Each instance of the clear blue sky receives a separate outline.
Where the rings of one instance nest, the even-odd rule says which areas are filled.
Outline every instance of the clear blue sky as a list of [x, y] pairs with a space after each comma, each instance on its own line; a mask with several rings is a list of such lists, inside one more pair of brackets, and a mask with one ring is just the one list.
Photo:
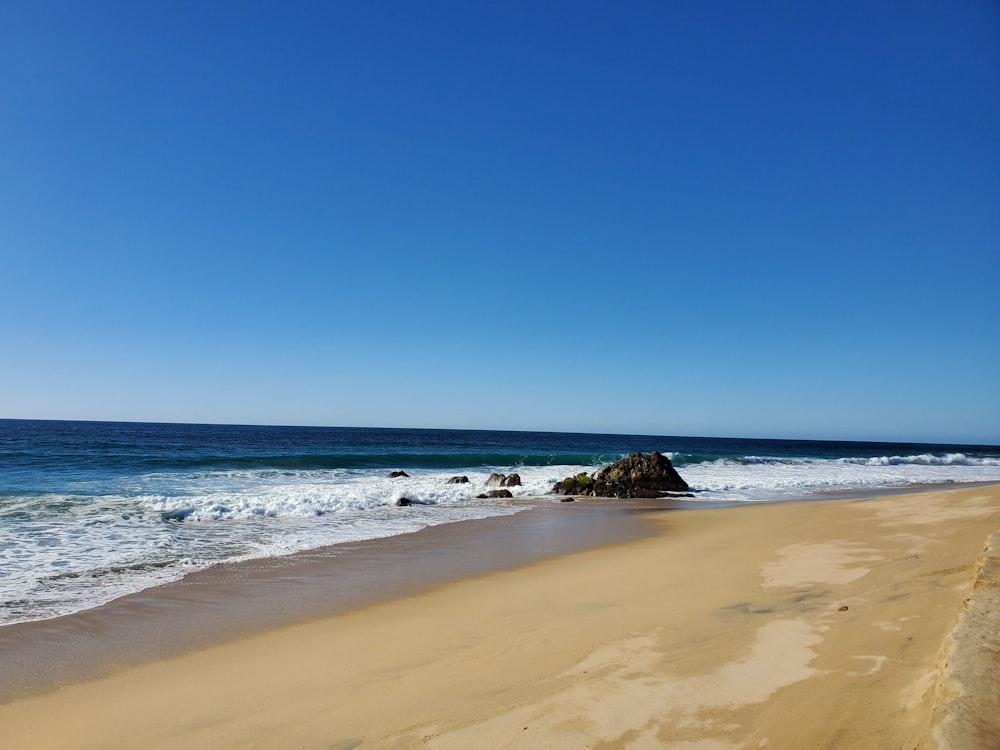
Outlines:
[[0, 13], [0, 417], [569, 430], [666, 434], [1000, 442], [1000, 4], [979, 0], [817, 3], [789, 2], [99, 2], [7, 0]]

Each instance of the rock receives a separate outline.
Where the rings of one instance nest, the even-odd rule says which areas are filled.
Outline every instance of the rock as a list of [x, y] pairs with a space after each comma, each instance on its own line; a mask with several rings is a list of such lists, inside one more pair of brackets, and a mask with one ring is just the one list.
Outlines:
[[513, 498], [513, 494], [507, 489], [500, 489], [496, 490], [493, 490], [477, 495], [477, 499], [506, 498]]
[[841, 612], [846, 611], [848, 611], [849, 607], [847, 605], [843, 605], [839, 607], [837, 611]]
[[571, 497], [562, 497], [559, 502], [566, 503], [570, 503], [575, 502], [575, 498]]
[[594, 479], [584, 471], [573, 477], [569, 477], [558, 482], [553, 489], [554, 493], [562, 495], [593, 495], [593, 491]]
[[408, 478], [410, 476], [404, 471], [400, 470], [397, 470], [389, 472], [388, 477], [391, 478], [399, 478], [404, 477]]
[[455, 476], [451, 478], [446, 482], [449, 484], [462, 484], [469, 483], [469, 480], [467, 476], [461, 475], [463, 476]]
[[409, 499], [404, 497], [400, 497], [396, 502], [396, 506], [401, 507], [406, 507], [412, 505], [412, 501]]
[[486, 486], [493, 486], [506, 487], [521, 486], [521, 479], [518, 473], [513, 473], [509, 475], [494, 472], [491, 473], [486, 482]]
[[676, 471], [668, 458], [653, 450], [650, 454], [634, 453], [590, 475], [583, 473], [564, 479], [556, 484], [553, 491], [561, 495], [584, 495], [606, 497], [646, 498], [658, 498], [667, 493], [687, 492], [689, 487]]
[[165, 521], [175, 521], [182, 522], [190, 515], [194, 512], [194, 508], [181, 508], [179, 509], [169, 510], [161, 512], [161, 518]]
[[503, 486], [503, 484], [506, 479], [506, 475], [495, 472], [491, 473], [486, 481], [486, 486]]

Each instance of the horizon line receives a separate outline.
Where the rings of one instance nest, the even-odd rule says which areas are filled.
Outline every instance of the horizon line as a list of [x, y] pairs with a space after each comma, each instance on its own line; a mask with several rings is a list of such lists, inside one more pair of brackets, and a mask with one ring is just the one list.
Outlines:
[[748, 440], [798, 442], [848, 443], [948, 446], [1000, 449], [1000, 443], [991, 443], [912, 440], [886, 440], [842, 438], [769, 437], [737, 435], [693, 435], [573, 430], [495, 428], [384, 426], [309, 424], [173, 421], [130, 419], [91, 419], [0, 417], [0, 422], [55, 422], [66, 423], [217, 427], [271, 428], [288, 429], [375, 430], [445, 432], [487, 432], [551, 434], [680, 439], [721, 440]]

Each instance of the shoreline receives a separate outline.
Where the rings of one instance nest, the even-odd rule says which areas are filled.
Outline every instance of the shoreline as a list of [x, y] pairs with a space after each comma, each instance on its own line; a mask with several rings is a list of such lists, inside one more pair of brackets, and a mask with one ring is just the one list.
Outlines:
[[450, 582], [517, 568], [550, 558], [641, 539], [658, 533], [650, 515], [667, 511], [704, 511], [780, 504], [880, 498], [922, 492], [997, 486], [987, 483], [890, 486], [866, 493], [856, 490], [777, 498], [767, 501], [700, 501], [677, 497], [635, 499], [576, 497], [573, 502], [563, 502], [556, 496], [524, 497], [516, 501], [523, 509], [514, 514], [450, 522], [392, 536], [338, 543], [281, 556], [220, 563], [188, 573], [182, 578], [129, 594], [96, 607], [57, 617], [0, 626], [0, 705], [73, 683], [97, 678], [111, 671], [171, 657], [311, 619], [332, 616], [396, 598], [410, 596]]
[[[817, 500], [870, 498], [924, 491], [968, 488], [994, 485], [998, 482], [965, 482], [959, 483], [912, 484], [871, 489], [834, 490], [778, 497], [766, 500], [692, 500], [679, 495], [659, 498], [619, 498], [572, 496], [564, 500], [558, 495], [532, 495], [515, 498], [510, 502], [521, 509], [517, 513], [451, 521], [389, 536], [338, 542], [300, 550], [286, 554], [217, 562], [205, 568], [198, 568], [177, 579], [150, 586], [85, 609], [61, 615], [0, 625], [0, 636], [9, 628], [18, 629], [65, 621], [116, 606], [122, 600], [131, 602], [146, 596], [157, 597], [158, 592], [167, 592], [191, 582], [199, 582], [204, 577], [224, 577], [223, 571], [233, 571], [238, 579], [241, 573], [257, 570], [266, 575], [291, 563], [312, 558], [320, 559], [377, 545], [392, 544], [432, 533], [431, 529], [475, 528], [485, 523], [492, 524], [521, 513], [574, 502], [579, 506], [602, 507], [610, 518], [614, 513], [641, 510], [655, 511], [672, 510], [699, 510], [787, 502], [807, 502]], [[572, 542], [562, 539], [562, 545], [535, 553], [535, 558], [564, 553], [571, 548], [599, 546], [604, 543], [598, 531], [593, 537]], [[362, 594], [353, 604], [374, 601], [381, 597]], [[502, 569], [518, 562], [507, 561], [492, 569]], [[613, 543], [616, 535], [612, 529], [607, 541]], [[440, 580], [447, 580], [455, 576], [446, 574]], [[0, 682], [0, 701], [3, 695], [3, 686]]]
[[[650, 501], [551, 503], [516, 515], [427, 528], [398, 545], [378, 540], [382, 574], [412, 559], [447, 561], [456, 575], [395, 582], [382, 598], [363, 597], [337, 609], [267, 622], [171, 650], [109, 664], [82, 682], [67, 678], [57, 691], [10, 690], [0, 716], [16, 747], [78, 747], [181, 747], [200, 742], [217, 747], [300, 744], [305, 747], [468, 746], [528, 747], [597, 737], [617, 748], [654, 742], [703, 747], [814, 746], [818, 738], [838, 738], [843, 747], [934, 747], [933, 729], [946, 724], [956, 695], [996, 688], [994, 667], [979, 675], [951, 675], [944, 666], [966, 599], [971, 600], [984, 540], [1000, 529], [1000, 484], [848, 499], [761, 503], [675, 513], [652, 512]], [[540, 556], [570, 519], [589, 519], [596, 544], [578, 545], [583, 529], [572, 530], [576, 547]], [[533, 553], [509, 566], [511, 522], [519, 519], [535, 530]], [[190, 613], [191, 600], [144, 602], [143, 617]], [[49, 644], [87, 645], [50, 620], [22, 625], [48, 629]], [[297, 584], [287, 571], [267, 579], [275, 592]], [[91, 621], [90, 646], [114, 635]], [[481, 567], [453, 570], [463, 548]], [[495, 559], [481, 553], [493, 528]], [[3, 643], [0, 628], [0, 660], [19, 661]], [[788, 727], [789, 710], [812, 718]], [[312, 571], [316, 580], [336, 557], [327, 557]], [[58, 726], [43, 726], [45, 715], [66, 717]], [[535, 731], [529, 736], [512, 732], [522, 721]], [[233, 582], [216, 581], [216, 592], [231, 591]]]
[[519, 513], [433, 525], [405, 534], [335, 544], [282, 556], [223, 563], [186, 574], [183, 578], [121, 597], [100, 606], [54, 618], [0, 626], [0, 704], [45, 692], [65, 684], [96, 678], [112, 670], [176, 656], [238, 638], [415, 594], [454, 581], [514, 568], [549, 558], [651, 536], [656, 528], [634, 511], [670, 509], [650, 506], [652, 501], [592, 498], [576, 503], [553, 502], [547, 498], [526, 498]]

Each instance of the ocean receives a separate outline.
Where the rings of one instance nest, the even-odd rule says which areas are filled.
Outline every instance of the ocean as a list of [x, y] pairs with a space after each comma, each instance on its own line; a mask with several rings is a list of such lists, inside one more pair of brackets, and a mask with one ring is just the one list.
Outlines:
[[[0, 420], [0, 625], [50, 618], [81, 611], [220, 563], [284, 555], [334, 544], [405, 534], [428, 526], [516, 513], [531, 506], [524, 498], [545, 498], [559, 479], [609, 463], [630, 452], [658, 450], [670, 457], [695, 494], [692, 503], [739, 503], [825, 496], [829, 492], [880, 492], [891, 488], [944, 483], [1000, 482], [1000, 446], [986, 446], [452, 430], [295, 427]], [[522, 485], [511, 489], [514, 500], [476, 499], [491, 472], [520, 474]], [[448, 484], [448, 478], [467, 475], [468, 484]], [[394, 470], [406, 471], [407, 477], [388, 478]], [[406, 508], [396, 505], [404, 497], [411, 502]]]

